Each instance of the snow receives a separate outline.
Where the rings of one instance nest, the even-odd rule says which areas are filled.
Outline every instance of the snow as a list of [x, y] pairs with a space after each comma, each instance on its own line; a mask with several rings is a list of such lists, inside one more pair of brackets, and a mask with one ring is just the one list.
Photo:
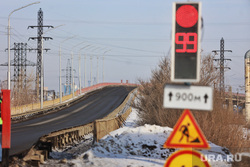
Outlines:
[[[146, 167], [150, 166], [155, 167], [161, 167], [165, 165], [166, 160], [171, 154], [178, 149], [168, 149], [162, 148], [163, 145], [172, 131], [174, 129], [167, 127], [163, 127], [155, 125], [149, 125], [139, 126], [135, 123], [138, 118], [136, 109], [132, 109], [131, 113], [126, 121], [125, 126], [112, 132], [104, 137], [97, 143], [93, 144], [95, 145], [90, 148], [84, 143], [88, 142], [91, 143], [91, 136], [86, 137], [85, 141], [78, 143], [74, 146], [65, 150], [54, 150], [51, 156], [55, 159], [46, 161], [42, 166], [59, 166], [63, 167], [70, 166], [80, 167], [84, 166], [91, 167], [139, 167]], [[223, 162], [220, 158], [225, 159], [229, 152], [226, 148], [221, 147], [209, 142], [211, 149], [209, 150], [197, 150], [206, 155], [214, 155], [218, 161], [210, 161], [211, 166], [216, 167], [230, 167], [231, 165], [227, 162]]]

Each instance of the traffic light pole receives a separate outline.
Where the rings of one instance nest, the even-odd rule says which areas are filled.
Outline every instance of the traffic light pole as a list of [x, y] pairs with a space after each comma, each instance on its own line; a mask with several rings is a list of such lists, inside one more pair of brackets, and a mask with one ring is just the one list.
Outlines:
[[3, 121], [2, 128], [2, 161], [1, 166], [4, 167], [8, 167], [9, 165], [9, 151], [11, 143], [11, 124], [10, 101], [10, 90], [2, 90], [3, 99], [1, 105], [1, 116]]

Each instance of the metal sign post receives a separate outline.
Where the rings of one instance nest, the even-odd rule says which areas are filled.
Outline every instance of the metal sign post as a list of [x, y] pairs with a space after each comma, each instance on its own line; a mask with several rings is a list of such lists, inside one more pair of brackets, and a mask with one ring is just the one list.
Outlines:
[[185, 109], [174, 128], [172, 132], [162, 147], [167, 148], [189, 148], [188, 150], [180, 150], [172, 154], [167, 160], [164, 166], [166, 167], [187, 166], [201, 166], [210, 167], [210, 164], [206, 161], [201, 161], [202, 154], [192, 150], [190, 148], [209, 149], [210, 148], [205, 137], [202, 132], [189, 109], [204, 110], [212, 110], [213, 106], [213, 90], [211, 87], [199, 86], [191, 86], [191, 83], [196, 83], [200, 81], [200, 41], [201, 19], [201, 2], [181, 2], [179, 3], [173, 2], [173, 17], [172, 32], [171, 79], [172, 82], [176, 82], [183, 83], [178, 85], [168, 84], [164, 86], [163, 108], [180, 109]]
[[10, 90], [2, 90], [3, 98], [1, 106], [1, 116], [3, 121], [2, 130], [2, 163], [2, 167], [8, 167], [9, 165], [9, 153], [11, 142], [11, 120], [10, 103]]

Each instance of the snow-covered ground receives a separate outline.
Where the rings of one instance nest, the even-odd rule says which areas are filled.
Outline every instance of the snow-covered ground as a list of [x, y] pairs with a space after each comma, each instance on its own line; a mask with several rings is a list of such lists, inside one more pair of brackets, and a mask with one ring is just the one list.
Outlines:
[[[91, 143], [91, 136], [87, 137], [85, 142], [78, 143], [74, 146], [66, 149], [67, 150], [54, 150], [51, 155], [55, 159], [46, 161], [42, 166], [58, 166], [62, 167], [70, 166], [83, 167], [81, 166], [94, 167], [152, 167], [163, 167], [167, 159], [176, 149], [166, 149], [162, 147], [172, 130], [172, 128], [166, 127], [162, 127], [155, 125], [151, 125], [137, 126], [136, 120], [138, 120], [137, 113], [136, 109], [133, 109], [126, 122], [124, 127], [110, 133], [89, 149], [86, 143]], [[211, 161], [210, 163], [212, 167], [231, 167], [230, 163], [221, 161], [226, 158], [229, 153], [227, 149], [221, 147], [209, 142], [211, 149], [209, 150], [200, 150], [203, 154], [208, 155], [213, 155], [217, 161]]]

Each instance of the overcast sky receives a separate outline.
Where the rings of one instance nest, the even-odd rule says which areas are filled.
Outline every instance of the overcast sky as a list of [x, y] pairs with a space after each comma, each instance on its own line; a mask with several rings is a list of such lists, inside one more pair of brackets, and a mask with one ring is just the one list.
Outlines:
[[[51, 36], [53, 40], [44, 42], [44, 47], [52, 50], [44, 53], [45, 67], [45, 86], [58, 91], [59, 77], [59, 62], [58, 55], [60, 43], [68, 37], [75, 36], [74, 38], [69, 40], [62, 44], [62, 67], [66, 69], [67, 61], [70, 57], [70, 53], [73, 47], [81, 43], [83, 43], [73, 49], [74, 55], [74, 68], [78, 77], [78, 59], [79, 49], [88, 45], [92, 46], [81, 51], [82, 55], [82, 74], [84, 73], [83, 68], [84, 63], [83, 54], [87, 53], [87, 79], [90, 80], [90, 55], [94, 56], [93, 59], [93, 77], [97, 78], [97, 66], [99, 70], [99, 81], [102, 81], [102, 73], [103, 65], [102, 56], [105, 51], [111, 50], [105, 54], [104, 67], [104, 77], [106, 82], [120, 82], [121, 79], [133, 82], [137, 82], [138, 78], [147, 79], [151, 76], [151, 69], [155, 69], [162, 56], [167, 56], [171, 43], [172, 1], [168, 0], [41, 0], [41, 4], [36, 4], [23, 9], [12, 14], [10, 21], [11, 25], [11, 48], [15, 42], [21, 42], [28, 43], [28, 48], [36, 48], [37, 41], [27, 40], [31, 37], [37, 36], [37, 29], [26, 29], [31, 25], [37, 25], [37, 13], [40, 7], [43, 11], [43, 18], [44, 25], [62, 26], [48, 32], [43, 36]], [[235, 92], [239, 87], [244, 85], [244, 55], [250, 48], [250, 0], [202, 0], [202, 16], [204, 20], [204, 26], [201, 46], [203, 50], [203, 54], [209, 54], [213, 50], [219, 50], [221, 37], [225, 38], [225, 49], [234, 51], [231, 53], [225, 53], [225, 58], [229, 58], [233, 61], [226, 63], [232, 70], [226, 72], [225, 84], [233, 86]], [[7, 0], [0, 3], [0, 64], [7, 62], [7, 52], [4, 51], [7, 47], [7, 32], [8, 16], [11, 11], [35, 1], [31, 0]], [[6, 80], [7, 67], [0, 67], [0, 80]], [[28, 52], [28, 59], [36, 63], [36, 52]], [[29, 71], [36, 71], [35, 67], [28, 67]], [[98, 66], [97, 64], [97, 56], [99, 56]]]

